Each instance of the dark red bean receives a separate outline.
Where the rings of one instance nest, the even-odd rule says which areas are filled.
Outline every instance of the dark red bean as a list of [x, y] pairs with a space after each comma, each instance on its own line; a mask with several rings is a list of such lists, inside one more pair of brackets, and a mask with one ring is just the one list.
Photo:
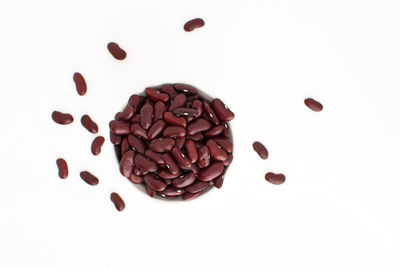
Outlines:
[[107, 47], [109, 51], [114, 58], [118, 60], [122, 60], [126, 58], [126, 52], [117, 44], [113, 42], [109, 42], [111, 43], [108, 43]]
[[186, 135], [186, 131], [185, 128], [177, 126], [167, 126], [163, 131], [163, 136], [166, 137], [184, 137]]
[[177, 138], [176, 139], [176, 147], [180, 149], [182, 149], [185, 143], [185, 137], [179, 137]]
[[199, 179], [202, 181], [208, 181], [212, 180], [217, 177], [224, 171], [224, 167], [223, 163], [217, 162], [212, 164], [208, 167], [200, 170], [199, 175]]
[[178, 174], [180, 171], [180, 169], [178, 165], [173, 158], [169, 153], [165, 153], [162, 157], [166, 166], [171, 173], [172, 174]]
[[182, 177], [177, 178], [172, 180], [172, 185], [177, 188], [183, 188], [188, 186], [192, 184], [196, 179], [195, 174], [191, 172], [192, 173], [187, 174]]
[[210, 164], [210, 155], [209, 150], [207, 146], [204, 146], [199, 149], [198, 163], [200, 168], [204, 168], [209, 166]]
[[134, 114], [130, 120], [131, 123], [140, 123], [140, 114]]
[[213, 109], [208, 101], [204, 101], [203, 104], [203, 111], [207, 116], [211, 122], [215, 125], [219, 125], [220, 123], [220, 121], [216, 114], [216, 113]]
[[143, 154], [144, 154], [145, 150], [145, 143], [139, 138], [135, 136], [131, 135], [129, 135], [128, 138], [129, 145], [137, 152]]
[[114, 134], [116, 133], [110, 132], [110, 140], [114, 145], [118, 145], [121, 144], [121, 136]]
[[125, 122], [121, 122], [114, 120], [109, 123], [110, 130], [114, 133], [118, 135], [128, 135], [130, 132], [130, 124]]
[[265, 179], [269, 182], [276, 185], [279, 185], [285, 182], [285, 175], [281, 174], [276, 174], [272, 172], [268, 172], [265, 176]]
[[130, 151], [130, 146], [128, 140], [128, 138], [126, 137], [122, 139], [121, 146], [121, 155], [124, 155], [129, 149]]
[[232, 153], [233, 149], [233, 145], [231, 141], [227, 138], [219, 137], [218, 137], [211, 139], [213, 140], [220, 146], [228, 153]]
[[157, 121], [162, 119], [165, 111], [166, 111], [166, 106], [163, 102], [159, 101], [155, 103], [154, 108], [154, 121]]
[[153, 139], [160, 135], [164, 128], [166, 124], [163, 120], [159, 120], [153, 124], [148, 131], [147, 138], [149, 140]]
[[225, 122], [228, 122], [234, 119], [234, 114], [220, 99], [216, 98], [212, 101], [213, 107], [213, 108], [219, 118], [220, 119]]
[[120, 113], [117, 120], [128, 121], [130, 121], [133, 116], [135, 112], [135, 110], [133, 106], [130, 105], [128, 106], [121, 112]]
[[153, 88], [146, 88], [145, 91], [146, 95], [152, 100], [156, 102], [156, 101], [167, 102], [168, 102], [170, 98], [168, 94], [162, 93], [161, 93]]
[[323, 105], [317, 101], [312, 98], [306, 98], [304, 101], [305, 105], [309, 108], [314, 111], [319, 112], [323, 109]]
[[163, 192], [166, 196], [173, 197], [179, 196], [185, 193], [185, 190], [184, 189], [176, 188], [171, 186], [167, 186], [167, 187]]
[[68, 177], [68, 167], [67, 163], [64, 159], [60, 158], [59, 157], [56, 161], [56, 162], [58, 169], [58, 174], [60, 178], [64, 179]]
[[146, 150], [145, 152], [145, 156], [156, 162], [159, 166], [160, 165], [164, 164], [164, 160], [162, 159], [162, 155], [164, 154], [160, 153], [154, 152], [150, 150]]
[[265, 159], [269, 158], [268, 157], [268, 151], [265, 146], [261, 143], [257, 141], [253, 143], [253, 149], [257, 152], [260, 157], [260, 158]]
[[143, 177], [139, 175], [134, 175], [136, 174], [132, 173], [128, 176], [130, 177], [127, 177], [131, 182], [135, 184], [139, 184], [143, 183], [144, 179]]
[[196, 118], [200, 117], [203, 113], [203, 103], [201, 101], [197, 100], [195, 100], [194, 102], [193, 100], [192, 107], [193, 108], [197, 110], [197, 115], [195, 115]]
[[224, 166], [229, 166], [233, 160], [233, 156], [231, 152], [229, 155], [228, 153], [228, 156], [227, 160], [226, 160], [223, 162]]
[[230, 136], [230, 131], [229, 127], [226, 123], [222, 126], [224, 126], [223, 130], [221, 134], [223, 136], [227, 138], [231, 137]]
[[204, 139], [204, 135], [202, 133], [198, 133], [194, 135], [190, 135], [186, 136], [186, 139], [195, 141], [196, 142], [200, 141]]
[[173, 114], [174, 113], [169, 112], [165, 112], [163, 115], [163, 117], [166, 122], [167, 123], [171, 125], [181, 126], [185, 128], [186, 128], [186, 119], [183, 117], [178, 117]]
[[130, 132], [134, 135], [142, 138], [145, 139], [147, 138], [147, 131], [140, 126], [140, 124], [136, 123], [134, 123], [130, 128]]
[[156, 177], [153, 173], [149, 173], [144, 176], [144, 180], [147, 185], [156, 191], [161, 191], [165, 190], [165, 189], [167, 185], [162, 181]]
[[101, 149], [105, 141], [105, 138], [102, 136], [97, 136], [93, 141], [91, 147], [91, 151], [93, 155], [99, 155], [101, 151]]
[[83, 115], [81, 118], [81, 123], [84, 127], [86, 129], [90, 132], [95, 134], [96, 133], [98, 132], [98, 125], [87, 115]]
[[133, 106], [135, 111], [135, 113], [139, 111], [144, 101], [144, 98], [141, 96], [135, 94], [131, 96], [128, 103], [129, 103], [129, 105]]
[[62, 125], [66, 125], [72, 123], [73, 121], [73, 116], [71, 114], [59, 112], [60, 111], [53, 111], [52, 116], [53, 121], [57, 123]]
[[156, 193], [156, 191], [148, 185], [146, 183], [146, 190], [147, 194], [151, 197], [155, 197]]
[[173, 113], [178, 116], [196, 116], [198, 114], [197, 109], [189, 108], [178, 108], [173, 110]]
[[86, 82], [84, 78], [81, 73], [76, 72], [75, 74], [74, 72], [73, 78], [78, 94], [82, 96], [86, 94], [87, 90], [87, 87]]
[[213, 180], [214, 182], [214, 186], [219, 189], [222, 187], [224, 181], [225, 171], [224, 169], [223, 173]]
[[198, 99], [199, 98], [198, 94], [194, 94], [192, 95], [188, 95], [187, 97], [187, 101], [192, 102]]
[[196, 147], [195, 142], [192, 140], [186, 140], [185, 145], [186, 150], [191, 163], [193, 164], [194, 163], [198, 160], [198, 151]]
[[140, 176], [146, 172], [141, 173], [141, 170], [139, 168], [135, 167], [133, 171], [134, 174], [138, 176]]
[[219, 146], [217, 144], [214, 140], [211, 139], [206, 142], [206, 146], [208, 147], [210, 155], [211, 158], [217, 161], [226, 161], [228, 158], [228, 156], [224, 149], [223, 149]]
[[193, 31], [193, 30], [204, 26], [205, 24], [204, 20], [200, 18], [195, 18], [185, 23], [184, 28], [184, 29], [186, 32], [190, 32]]
[[120, 171], [122, 175], [128, 178], [130, 177], [132, 173], [135, 166], [134, 157], [135, 159], [135, 151], [131, 150], [130, 150], [123, 154], [123, 155], [120, 162]]
[[175, 174], [173, 174], [169, 171], [165, 169], [163, 169], [159, 171], [158, 176], [164, 179], [173, 179], [179, 177], [181, 175], [181, 171], [179, 169], [179, 172]]
[[172, 179], [162, 179], [162, 180], [166, 185], [170, 185], [172, 183], [171, 180]]
[[172, 111], [177, 108], [184, 107], [184, 106], [186, 102], [186, 95], [184, 94], [177, 94], [173, 99], [173, 100], [168, 109], [168, 111]]
[[219, 135], [222, 131], [223, 131], [224, 127], [223, 125], [219, 125], [215, 126], [203, 134], [207, 137], [211, 137]]
[[186, 84], [178, 83], [174, 85], [174, 88], [178, 91], [183, 92], [187, 94], [198, 94], [198, 90], [194, 87], [190, 85]]
[[200, 192], [207, 188], [209, 184], [207, 180], [207, 182], [198, 180], [192, 184], [186, 187], [185, 189], [187, 192], [194, 193]]
[[211, 126], [210, 122], [202, 118], [199, 118], [195, 120], [188, 125], [187, 130], [188, 135], [194, 135], [203, 131], [206, 131], [210, 129], [211, 127]]
[[140, 154], [136, 154], [135, 158], [135, 162], [136, 168], [138, 168], [141, 173], [146, 172], [155, 172], [157, 169], [157, 164], [153, 161], [144, 157], [144, 156]]
[[202, 191], [196, 193], [192, 193], [186, 192], [186, 193], [182, 195], [182, 199], [185, 201], [187, 201], [192, 200], [196, 198], [202, 194]]
[[140, 111], [140, 116], [141, 122], [140, 122], [142, 127], [147, 130], [152, 125], [153, 111], [153, 106], [150, 104], [148, 103], [144, 105], [143, 106]]
[[173, 147], [171, 152], [174, 158], [178, 164], [178, 165], [182, 166], [187, 167], [187, 168], [191, 166], [191, 162], [189, 158], [184, 155], [182, 151], [178, 148], [176, 146], [174, 147]]
[[167, 93], [170, 97], [172, 100], [177, 94], [177, 93], [173, 87], [173, 86], [168, 84], [164, 84], [163, 86], [162, 84], [161, 90], [162, 92]]
[[125, 209], [125, 202], [123, 200], [117, 193], [113, 192], [113, 194], [112, 192], [110, 198], [114, 205], [117, 210], [121, 212], [122, 211]]
[[157, 138], [159, 139], [154, 139], [150, 141], [149, 147], [152, 151], [157, 152], [165, 152], [170, 151], [175, 144], [175, 143], [174, 139], [170, 138]]
[[82, 171], [80, 174], [80, 176], [82, 179], [83, 180], [88, 184], [94, 186], [98, 184], [99, 183], [99, 179], [95, 176], [89, 172], [87, 171]]

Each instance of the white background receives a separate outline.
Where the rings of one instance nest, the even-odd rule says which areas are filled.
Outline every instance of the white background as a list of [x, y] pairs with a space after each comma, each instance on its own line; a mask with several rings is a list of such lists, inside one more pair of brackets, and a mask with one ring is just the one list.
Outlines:
[[[398, 1], [373, 0], [299, 1], [203, 1], [0, 1], [0, 117], [0, 266], [98, 266], [336, 266], [399, 266], [400, 234], [399, 116], [400, 112], [400, 5]], [[168, 202], [149, 198], [119, 174], [112, 146], [108, 139], [108, 121], [124, 106], [130, 95], [141, 91], [147, 86], [166, 82], [188, 82], [221, 99], [237, 114], [232, 124], [235, 144], [234, 161], [228, 172], [222, 190], [213, 190], [192, 202]], [[80, 116], [88, 113], [98, 124], [107, 141], [98, 157], [90, 154], [90, 142], [95, 137], [80, 126]], [[125, 61], [118, 61], [111, 57], [105, 47], [110, 40], [118, 43], [129, 53]], [[54, 109], [74, 114], [75, 122], [67, 126], [56, 125], [50, 118]], [[76, 93], [72, 76], [76, 70], [85, 75], [89, 92], [83, 98]], [[264, 181], [266, 171], [283, 172], [287, 178], [286, 183], [278, 187]], [[60, 156], [69, 162], [70, 176], [65, 180], [58, 179], [55, 161]], [[205, 18], [206, 26], [190, 33], [183, 32], [183, 23], [195, 17]], [[88, 169], [100, 178], [99, 186], [91, 187], [80, 180], [79, 171]], [[263, 141], [271, 156], [263, 162], [250, 147], [254, 140]], [[109, 199], [111, 191], [117, 191], [127, 203], [125, 211], [118, 213]], [[311, 96], [323, 103], [325, 109], [317, 114], [304, 107], [303, 99]]]

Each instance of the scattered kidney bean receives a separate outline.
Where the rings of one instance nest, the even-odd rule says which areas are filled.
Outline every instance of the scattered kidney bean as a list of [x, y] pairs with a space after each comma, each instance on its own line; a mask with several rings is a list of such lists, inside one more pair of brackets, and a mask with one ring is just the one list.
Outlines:
[[86, 94], [87, 90], [87, 87], [86, 82], [84, 78], [81, 73], [77, 72], [75, 74], [74, 72], [73, 78], [77, 92], [78, 92], [78, 94], [82, 96]]
[[257, 141], [253, 143], [253, 149], [257, 152], [260, 157], [260, 158], [265, 159], [269, 158], [268, 157], [268, 151], [265, 146], [261, 143]]
[[114, 133], [118, 135], [128, 135], [130, 132], [130, 124], [126, 122], [121, 122], [114, 120], [109, 123], [110, 130]]
[[68, 177], [68, 167], [67, 163], [64, 159], [60, 158], [59, 157], [56, 161], [56, 162], [58, 169], [58, 173], [60, 178], [64, 179]]
[[196, 18], [189, 21], [184, 24], [184, 29], [186, 32], [190, 32], [197, 28], [203, 27], [205, 24], [204, 20], [200, 18]]
[[269, 182], [276, 185], [279, 185], [285, 182], [285, 175], [281, 174], [276, 174], [272, 172], [269, 172], [265, 174], [265, 179]]
[[99, 179], [95, 176], [89, 172], [87, 171], [82, 171], [80, 174], [80, 176], [82, 179], [83, 180], [88, 184], [94, 186], [98, 184], [99, 183]]
[[60, 111], [53, 111], [52, 116], [53, 121], [57, 123], [62, 125], [66, 125], [72, 123], [73, 121], [73, 116], [71, 114], [59, 112]]
[[153, 88], [146, 88], [145, 91], [146, 95], [152, 100], [155, 101], [168, 102], [170, 98], [168, 94], [162, 93], [161, 93]]
[[217, 177], [224, 171], [224, 167], [223, 163], [217, 162], [212, 164], [208, 167], [200, 170], [199, 175], [199, 179], [202, 181], [210, 181]]
[[116, 209], [121, 212], [122, 211], [125, 209], [125, 202], [123, 200], [117, 193], [113, 192], [110, 197], [111, 201], [113, 202]]
[[118, 60], [122, 60], [126, 58], [126, 52], [121, 48], [120, 47], [117, 43], [111, 42], [109, 43], [108, 43], [107, 47], [109, 51], [114, 58]]
[[128, 106], [121, 112], [120, 112], [117, 118], [115, 118], [116, 120], [125, 121], [130, 121], [133, 116], [135, 112], [135, 110], [133, 106]]
[[323, 109], [323, 105], [317, 101], [312, 98], [306, 98], [304, 101], [305, 105], [309, 108], [314, 111], [319, 112]]
[[220, 99], [217, 98], [212, 101], [212, 102], [214, 110], [217, 114], [219, 118], [220, 119], [225, 122], [228, 122], [234, 119], [234, 114], [230, 110]]
[[95, 134], [96, 133], [98, 132], [98, 125], [91, 119], [89, 115], [83, 115], [81, 118], [81, 123], [84, 127], [86, 129], [90, 132]]
[[228, 156], [226, 152], [219, 146], [217, 144], [214, 140], [210, 139], [206, 142], [206, 146], [208, 147], [210, 153], [210, 157], [215, 160], [218, 161], [226, 161], [228, 158]]
[[91, 147], [91, 151], [93, 155], [99, 155], [101, 151], [101, 149], [105, 141], [105, 138], [102, 136], [97, 136], [93, 141]]

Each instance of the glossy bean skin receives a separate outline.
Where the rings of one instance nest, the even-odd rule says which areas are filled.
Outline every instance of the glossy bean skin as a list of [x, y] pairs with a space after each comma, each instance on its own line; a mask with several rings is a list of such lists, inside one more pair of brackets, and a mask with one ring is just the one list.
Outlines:
[[128, 140], [128, 138], [126, 137], [122, 139], [121, 146], [121, 155], [123, 155], [128, 151], [130, 150], [130, 146]]
[[114, 58], [118, 60], [122, 60], [125, 59], [127, 54], [126, 53], [118, 44], [114, 42], [109, 42], [111, 43], [108, 43], [107, 47], [110, 53]]
[[222, 125], [219, 125], [215, 126], [206, 132], [204, 134], [205, 137], [210, 137], [217, 136], [221, 133], [223, 132], [224, 128], [224, 126]]
[[224, 171], [224, 167], [223, 163], [219, 162], [217, 162], [212, 164], [206, 168], [201, 169], [199, 173], [199, 179], [202, 181], [210, 181], [219, 176]]
[[220, 99], [216, 98], [212, 101], [213, 108], [217, 115], [219, 119], [225, 122], [228, 122], [234, 119], [234, 114]]
[[105, 138], [102, 136], [97, 136], [93, 141], [91, 146], [91, 150], [92, 154], [96, 156], [100, 154], [101, 153], [101, 149], [105, 141]]
[[177, 94], [177, 93], [173, 87], [173, 86], [168, 84], [164, 84], [163, 86], [162, 84], [161, 90], [163, 93], [167, 93], [170, 97], [172, 100]]
[[192, 108], [193, 108], [197, 110], [197, 114], [195, 115], [195, 119], [196, 118], [200, 117], [203, 113], [203, 104], [202, 102], [198, 100], [194, 100], [192, 103]]
[[171, 104], [168, 109], [168, 111], [172, 111], [177, 108], [184, 107], [184, 106], [186, 102], [186, 95], [184, 94], [177, 94], [174, 98]]
[[113, 192], [112, 194], [111, 192], [110, 199], [113, 203], [116, 209], [120, 212], [124, 210], [125, 208], [125, 204], [123, 200], [117, 193]]
[[168, 123], [170, 125], [180, 126], [186, 128], [186, 123], [187, 123], [185, 118], [184, 117], [180, 117], [176, 116], [171, 112], [165, 112], [163, 115], [163, 117], [166, 123]]
[[95, 176], [89, 172], [87, 171], [82, 171], [80, 174], [80, 176], [84, 182], [85, 181], [88, 184], [92, 186], [94, 186], [98, 184], [99, 183], [99, 179]]
[[214, 180], [214, 186], [219, 189], [222, 187], [224, 181], [225, 171], [226, 170], [224, 170], [221, 175], [220, 175], [216, 178]]
[[131, 150], [128, 150], [122, 157], [120, 163], [120, 173], [124, 176], [128, 178], [129, 178], [132, 173], [135, 166], [134, 160], [135, 156], [135, 151]]
[[149, 173], [144, 176], [144, 180], [148, 186], [152, 188], [153, 190], [157, 191], [161, 191], [165, 190], [165, 189], [167, 185], [162, 181], [156, 177], [156, 175]]
[[198, 118], [189, 124], [187, 128], [187, 134], [190, 135], [194, 135], [203, 131], [206, 131], [210, 129], [211, 127], [211, 126], [210, 122], [202, 118]]
[[265, 146], [261, 143], [257, 141], [253, 143], [253, 147], [254, 151], [256, 151], [260, 158], [263, 159], [267, 159], [268, 157], [268, 151]]
[[129, 176], [130, 177], [126, 177], [133, 183], [136, 184], [140, 184], [144, 182], [144, 180], [143, 176], [137, 175], [132, 172]]
[[148, 131], [147, 135], [147, 139], [150, 140], [151, 140], [159, 136], [163, 130], [165, 128], [166, 124], [163, 120], [159, 120], [153, 124]]
[[197, 193], [202, 191], [208, 187], [209, 185], [208, 180], [207, 182], [198, 180], [192, 184], [186, 187], [185, 188], [186, 191], [192, 193]]
[[115, 118], [116, 120], [125, 121], [130, 121], [133, 116], [135, 112], [134, 107], [130, 105], [129, 105], [121, 112], [120, 112], [117, 118]]
[[231, 141], [227, 138], [219, 137], [211, 139], [213, 140], [228, 153], [232, 153], [233, 149], [233, 145]]
[[163, 161], [162, 156], [164, 154], [160, 153], [154, 152], [153, 151], [149, 149], [145, 151], [145, 156], [149, 158], [155, 162], [159, 165], [164, 164], [164, 159]]
[[115, 145], [120, 145], [122, 140], [121, 136], [117, 135], [114, 133], [110, 131], [110, 139], [111, 143], [113, 143]]
[[109, 123], [110, 130], [114, 133], [118, 135], [128, 135], [130, 132], [130, 124], [126, 122], [122, 122], [114, 120]]
[[209, 150], [207, 146], [202, 146], [199, 150], [198, 160], [198, 164], [200, 168], [204, 168], [209, 166], [210, 164], [210, 155]]
[[186, 131], [185, 128], [178, 126], [166, 126], [164, 130], [163, 131], [163, 136], [166, 137], [173, 137], [177, 138], [178, 137], [184, 137], [186, 135]]
[[192, 200], [196, 198], [202, 194], [202, 191], [195, 193], [185, 192], [187, 193], [183, 194], [182, 198], [185, 202], [186, 201]]
[[194, 173], [191, 172], [181, 177], [177, 178], [172, 180], [172, 185], [177, 188], [183, 188], [188, 186], [195, 182], [196, 176], [195, 177]]
[[76, 72], [75, 74], [74, 72], [73, 78], [76, 88], [76, 90], [80, 96], [81, 96], [85, 95], [87, 91], [87, 87], [86, 82], [82, 74], [78, 72]]
[[73, 121], [74, 120], [72, 115], [67, 113], [63, 113], [58, 111], [54, 111], [52, 114], [52, 117], [53, 121], [59, 124], [64, 125], [71, 124]]
[[67, 163], [64, 159], [60, 158], [59, 157], [56, 161], [56, 165], [57, 163], [59, 177], [62, 179], [64, 179], [68, 177], [68, 167]]
[[176, 174], [172, 174], [169, 170], [163, 169], [159, 171], [158, 176], [164, 179], [173, 179], [179, 177], [181, 175], [181, 171], [177, 172]]
[[171, 174], [175, 174], [175, 175], [179, 173], [180, 171], [180, 169], [178, 165], [174, 159], [169, 153], [165, 153], [162, 157], [166, 166], [171, 173]]
[[131, 96], [128, 102], [128, 104], [134, 107], [134, 109], [135, 113], [139, 111], [144, 101], [144, 99], [143, 97], [136, 94], [135, 94]]
[[146, 88], [145, 91], [146, 95], [152, 100], [156, 102], [156, 101], [160, 101], [166, 103], [164, 102], [168, 102], [170, 98], [168, 94], [159, 92], [153, 88]]
[[210, 139], [206, 142], [206, 146], [208, 147], [210, 155], [211, 158], [217, 161], [226, 161], [228, 158], [228, 156], [224, 149], [223, 149], [219, 146], [217, 144], [214, 140]]
[[185, 144], [185, 148], [187, 152], [188, 158], [189, 156], [190, 161], [192, 164], [196, 162], [197, 162], [198, 158], [198, 150], [197, 150], [195, 142], [192, 140], [186, 140]]
[[152, 151], [157, 152], [165, 152], [170, 151], [175, 144], [175, 143], [174, 139], [170, 138], [157, 138], [159, 139], [154, 139], [150, 141], [149, 147]]
[[191, 94], [193, 95], [198, 94], [198, 90], [194, 87], [190, 85], [181, 83], [178, 83], [174, 85], [175, 90], [180, 91], [178, 92], [183, 92], [187, 94]]
[[316, 112], [318, 112], [322, 111], [323, 107], [323, 105], [317, 101], [312, 98], [306, 98], [304, 101], [305, 105], [310, 109]]
[[196, 142], [201, 141], [204, 139], [204, 135], [201, 133], [197, 133], [193, 135], [187, 135], [186, 138], [188, 140], [192, 140]]
[[163, 102], [159, 101], [155, 103], [154, 108], [154, 121], [157, 121], [162, 119], [166, 110], [166, 106]]
[[131, 135], [129, 135], [128, 138], [128, 142], [131, 147], [138, 153], [144, 154], [145, 148], [145, 143], [139, 138], [135, 136]]
[[139, 169], [141, 174], [143, 174], [147, 172], [155, 172], [158, 168], [157, 169], [157, 164], [153, 161], [144, 157], [144, 156], [140, 154], [136, 154], [135, 157], [135, 162], [136, 168], [138, 168]]
[[185, 190], [180, 188], [178, 188], [171, 186], [167, 186], [165, 190], [162, 192], [167, 196], [172, 197], [179, 196], [185, 193]]
[[133, 124], [132, 124], [130, 128], [130, 132], [135, 136], [142, 137], [140, 138], [146, 139], [147, 137], [147, 131], [145, 129], [141, 127], [139, 123], [135, 123]]
[[204, 20], [200, 18], [196, 18], [189, 21], [184, 24], [184, 29], [186, 32], [190, 32], [193, 31], [193, 30], [204, 26], [205, 24]]
[[180, 166], [187, 167], [187, 168], [191, 166], [191, 162], [189, 158], [185, 156], [181, 150], [175, 146], [174, 148], [173, 146], [171, 153], [174, 158], [178, 164]]
[[269, 182], [276, 185], [279, 185], [285, 182], [286, 178], [285, 179], [285, 175], [281, 174], [277, 174], [272, 172], [269, 172], [265, 174], [265, 179]]
[[214, 125], [219, 125], [220, 123], [220, 121], [217, 115], [213, 109], [208, 101], [204, 101], [203, 104], [203, 111]]
[[180, 149], [182, 149], [185, 143], [185, 137], [179, 137], [177, 138], [176, 139], [176, 147]]
[[153, 110], [154, 110], [152, 105], [148, 103], [147, 103], [145, 104], [144, 104], [140, 111], [140, 123], [142, 127], [143, 128], [147, 130], [152, 125], [153, 117]]
[[228, 138], [230, 137], [230, 130], [228, 124], [224, 123], [223, 126], [224, 126], [223, 130], [221, 134], [223, 137]]
[[177, 116], [196, 116], [198, 113], [197, 109], [190, 108], [186, 108], [182, 107], [183, 108], [177, 108], [173, 110], [173, 113]]

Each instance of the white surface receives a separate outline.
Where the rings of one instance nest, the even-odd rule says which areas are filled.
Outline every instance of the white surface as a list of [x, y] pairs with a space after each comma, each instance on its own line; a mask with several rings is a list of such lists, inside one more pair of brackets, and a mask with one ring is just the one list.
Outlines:
[[[0, 266], [119, 266], [386, 266], [399, 266], [400, 232], [400, 181], [398, 165], [400, 145], [399, 106], [400, 78], [400, 7], [398, 1], [295, 1], [45, 1], [3, 1], [0, 5], [0, 60], [1, 86], [0, 111], [2, 123], [0, 137]], [[108, 122], [125, 103], [130, 95], [150, 85], [176, 81], [188, 82], [225, 101], [236, 114], [233, 126], [235, 142], [235, 158], [221, 191], [214, 190], [196, 201], [173, 203], [151, 199], [139, 191], [119, 174], [108, 135]], [[100, 157], [91, 156], [90, 144], [94, 136], [82, 128], [79, 119], [86, 112], [99, 124], [100, 134], [108, 137]], [[76, 120], [71, 126], [59, 126], [52, 122], [50, 114], [55, 109], [72, 113]], [[108, 41], [116, 41], [128, 52], [127, 60], [120, 62], [112, 58], [106, 49]], [[82, 98], [75, 92], [72, 76], [76, 70], [84, 74], [88, 85], [88, 94]], [[274, 186], [263, 180], [266, 171], [283, 172], [288, 180], [283, 186]], [[191, 33], [183, 32], [183, 23], [194, 17], [204, 17], [207, 26]], [[67, 180], [58, 179], [55, 159], [62, 156], [69, 162], [70, 174]], [[261, 140], [269, 150], [270, 156], [265, 162], [258, 158], [250, 146], [254, 140]], [[82, 169], [90, 170], [101, 179], [99, 186], [90, 187], [78, 177]], [[118, 214], [109, 199], [111, 191], [117, 191], [126, 201], [126, 210]], [[322, 102], [325, 109], [320, 113], [312, 112], [304, 106], [303, 99], [310, 96]]]

